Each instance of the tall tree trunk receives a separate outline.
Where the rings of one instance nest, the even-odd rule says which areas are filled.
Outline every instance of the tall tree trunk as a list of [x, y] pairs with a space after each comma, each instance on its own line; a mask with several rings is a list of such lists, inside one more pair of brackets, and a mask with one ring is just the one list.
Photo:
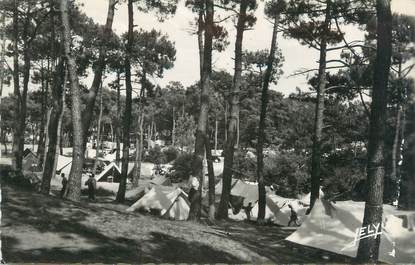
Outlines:
[[239, 114], [239, 96], [241, 85], [242, 63], [242, 48], [243, 36], [245, 28], [246, 13], [248, 5], [248, 0], [241, 0], [238, 20], [236, 30], [237, 28], [235, 47], [235, 70], [230, 102], [231, 103], [230, 110], [230, 118], [228, 124], [227, 135], [227, 139], [224, 150], [225, 156], [224, 161], [223, 180], [222, 193], [217, 215], [218, 219], [224, 219], [228, 218], [228, 209], [233, 171], [234, 153], [234, 148], [236, 143]]
[[73, 144], [72, 165], [67, 187], [64, 196], [67, 199], [74, 201], [80, 201], [81, 195], [81, 187], [82, 173], [84, 158], [82, 117], [81, 110], [81, 103], [79, 83], [76, 65], [74, 58], [71, 52], [71, 34], [68, 13], [68, 0], [60, 0], [60, 9], [62, 24], [62, 37], [68, 72], [68, 75], [71, 87], [72, 99], [72, 114], [73, 136]]
[[121, 128], [121, 104], [120, 100], [121, 96], [120, 93], [121, 88], [120, 79], [120, 73], [121, 72], [117, 71], [117, 112], [118, 120], [117, 118], [116, 137], [116, 161], [118, 166], [120, 166], [120, 152]]
[[21, 138], [21, 133], [19, 126], [18, 118], [20, 114], [21, 96], [20, 92], [19, 57], [19, 51], [18, 47], [19, 39], [19, 23], [18, 6], [19, 8], [18, 0], [14, 0], [13, 19], [13, 77], [14, 91], [14, 95], [16, 102], [14, 109], [15, 121], [13, 125], [13, 159], [12, 161], [13, 165], [13, 169], [17, 171], [21, 171], [22, 167], [22, 162], [21, 155], [19, 151], [19, 142]]
[[62, 83], [62, 75], [64, 70], [63, 61], [61, 61], [57, 67], [57, 71], [54, 75], [54, 82], [52, 93], [53, 104], [50, 115], [48, 126], [48, 146], [46, 150], [45, 163], [42, 178], [41, 189], [41, 193], [48, 195], [50, 190], [50, 184], [51, 180], [55, 175], [55, 171], [53, 171], [56, 155], [58, 142], [58, 138], [59, 130], [58, 132], [59, 119], [61, 115], [63, 105], [62, 98], [62, 90], [63, 92]]
[[50, 48], [52, 61], [51, 65], [52, 81], [52, 108], [48, 111], [46, 119], [46, 137], [42, 160], [42, 174], [41, 193], [49, 195], [50, 189], [50, 183], [52, 178], [56, 173], [56, 168], [54, 168], [56, 157], [56, 144], [58, 144], [58, 130], [59, 118], [62, 112], [63, 103], [62, 100], [62, 95], [64, 83], [62, 84], [65, 78], [62, 79], [62, 74], [64, 74], [64, 61], [60, 59], [57, 67], [55, 67], [55, 59], [58, 51], [58, 47], [55, 43], [55, 26], [54, 28], [55, 21], [53, 1], [50, 1], [51, 15], [50, 19], [52, 28], [51, 31], [51, 44]]
[[[371, 109], [369, 133], [367, 174], [367, 196], [362, 227], [366, 229], [369, 225], [378, 224], [382, 225], [383, 199], [383, 185], [385, 173], [384, 148], [387, 114], [387, 98], [386, 94], [391, 63], [392, 47], [392, 17], [390, 4], [390, 0], [376, 0], [377, 20], [377, 50], [374, 68], [373, 87]], [[360, 240], [359, 246], [357, 254], [357, 259], [362, 262], [376, 262], [378, 258], [380, 241], [380, 236], [375, 237], [368, 237]]]
[[198, 196], [191, 201], [189, 216], [188, 220], [199, 220], [201, 216], [202, 200], [202, 187], [204, 178], [203, 173], [203, 161], [205, 153], [205, 143], [207, 136], [207, 128], [209, 105], [209, 96], [211, 83], [212, 63], [212, 56], [214, 25], [214, 5], [213, 0], [205, 0], [204, 5], [205, 3], [206, 16], [204, 37], [203, 58], [201, 63], [202, 67], [201, 72], [201, 85], [200, 110], [196, 132], [195, 149], [193, 161], [192, 165], [193, 175], [199, 179], [199, 189]]
[[398, 103], [397, 106], [397, 111], [396, 115], [395, 128], [393, 144], [392, 149], [391, 170], [391, 180], [395, 182], [396, 182], [398, 178], [397, 169], [397, 162], [399, 158], [398, 156], [400, 148], [399, 141], [400, 137], [401, 125], [401, 121], [402, 111], [401, 107]]
[[136, 153], [134, 166], [133, 179], [133, 187], [138, 187], [140, 177], [141, 173], [141, 161], [142, 157], [143, 141], [143, 122], [144, 118], [141, 106], [140, 106], [138, 114], [138, 122], [139, 130], [137, 134], [136, 135]]
[[116, 202], [124, 202], [125, 198], [127, 176], [128, 172], [129, 153], [130, 137], [130, 131], [132, 104], [132, 92], [131, 73], [131, 69], [130, 56], [133, 43], [133, 29], [134, 25], [133, 0], [128, 0], [128, 32], [126, 49], [125, 64], [125, 72], [126, 94], [126, 99], [124, 115], [123, 120], [123, 149], [122, 166], [121, 179], [118, 190], [116, 198]]
[[[44, 162], [46, 154], [46, 144], [48, 136], [48, 125], [49, 113], [48, 106], [47, 102], [49, 97], [49, 84], [51, 81], [50, 74], [55, 72], [55, 60], [48, 58], [47, 63], [47, 76], [45, 82], [45, 89], [43, 97], [42, 108], [42, 113], [43, 115], [42, 120], [44, 120], [44, 124], [40, 126], [42, 126], [43, 136], [42, 141], [39, 141], [37, 153], [38, 159], [38, 166], [42, 168], [42, 172], [44, 169]], [[55, 16], [51, 15], [51, 21], [52, 25], [51, 32], [51, 40], [55, 40], [55, 29], [53, 24], [54, 22], [54, 17]], [[54, 45], [54, 41], [51, 41], [51, 51], [52, 56], [55, 56], [52, 54], [53, 52], [54, 47], [52, 47]], [[52, 63], [49, 62], [52, 61]]]
[[[1, 107], [2, 96], [4, 84], [4, 80], [5, 74], [4, 76], [5, 70], [5, 45], [6, 39], [5, 32], [3, 29], [1, 32], [1, 44], [0, 65], [0, 105]], [[2, 126], [2, 117], [0, 112], [0, 136], [2, 139], [3, 143], [5, 143], [5, 133]], [[1, 26], [4, 30], [5, 26], [5, 13], [3, 12], [1, 16]], [[7, 146], [8, 145], [4, 144], [5, 148], [5, 154], [7, 154]], [[2, 154], [2, 153], [0, 148], [0, 159]]]
[[143, 123], [144, 117], [142, 101], [143, 101], [145, 92], [146, 74], [144, 71], [142, 76], [141, 83], [141, 87], [140, 96], [138, 104], [137, 119], [137, 124], [139, 128], [138, 132], [136, 134], [136, 140], [135, 144], [136, 150], [134, 163], [133, 174], [133, 182], [132, 180], [133, 187], [138, 187], [140, 175], [141, 175], [141, 167], [142, 151], [142, 147], [143, 135], [142, 137], [143, 129]]
[[61, 99], [62, 103], [62, 109], [59, 116], [57, 131], [57, 136], [55, 152], [55, 157], [53, 165], [53, 169], [52, 171], [55, 176], [55, 174], [59, 157], [59, 155], [63, 155], [62, 141], [63, 135], [62, 131], [62, 126], [65, 108], [66, 88], [67, 81], [68, 77], [68, 74], [66, 70], [65, 73], [62, 86], [62, 95]]
[[27, 101], [28, 87], [30, 79], [31, 58], [30, 57], [29, 46], [28, 48], [27, 43], [24, 47], [24, 56], [23, 54], [24, 59], [23, 82], [23, 89], [21, 95], [21, 99], [19, 116], [18, 118], [19, 126], [18, 126], [21, 133], [19, 134], [20, 138], [18, 142], [18, 155], [17, 159], [21, 167], [23, 160], [23, 155], [25, 139], [25, 133], [27, 125], [26, 121], [27, 111]]
[[263, 223], [265, 218], [266, 198], [266, 193], [264, 180], [263, 173], [263, 168], [264, 164], [263, 159], [263, 146], [265, 138], [266, 118], [267, 113], [268, 95], [269, 84], [271, 80], [273, 70], [273, 66], [275, 59], [277, 47], [277, 36], [279, 20], [279, 14], [276, 14], [274, 20], [273, 31], [269, 56], [267, 62], [267, 67], [262, 85], [261, 108], [259, 126], [258, 130], [257, 153], [257, 174], [259, 198], [258, 203], [258, 214], [257, 223]]
[[[310, 208], [311, 210], [313, 207], [315, 202], [319, 197], [320, 186], [321, 170], [321, 158], [322, 136], [322, 132], [324, 124], [324, 105], [326, 85], [326, 66], [327, 44], [327, 40], [326, 38], [327, 34], [323, 33], [321, 38], [319, 66], [318, 77], [317, 98], [315, 110], [315, 116], [313, 138], [312, 152], [311, 171], [311, 185]], [[327, 0], [326, 6], [325, 19], [323, 26], [324, 32], [328, 32], [331, 18], [330, 15], [331, 4], [331, 0]]]
[[[391, 175], [391, 179], [393, 182], [397, 182], [398, 178], [397, 168], [398, 166], [398, 161], [401, 154], [400, 151], [401, 148], [399, 142], [401, 134], [401, 130], [402, 108], [400, 103], [397, 103], [396, 106], [397, 114], [396, 112], [395, 128], [393, 144], [392, 148]], [[400, 60], [398, 67], [398, 76], [399, 84], [401, 84], [402, 72], [402, 60]]]
[[208, 217], [212, 222], [215, 218], [215, 178], [213, 164], [212, 152], [209, 138], [208, 136], [205, 140], [206, 156], [207, 161], [208, 177], [208, 204], [209, 208], [208, 213]]
[[41, 72], [40, 70], [41, 78], [41, 91], [42, 95], [41, 110], [41, 115], [42, 115], [39, 129], [39, 136], [37, 152], [38, 162], [38, 166], [42, 165], [43, 163], [43, 158], [42, 154], [44, 153], [45, 129], [46, 120], [47, 106], [47, 91], [46, 87], [48, 83], [48, 81], [46, 77], [45, 76], [45, 69], [43, 63], [43, 59], [41, 62]]
[[[99, 54], [95, 69], [94, 70], [94, 76], [93, 81], [88, 93], [86, 101], [86, 106], [85, 110], [82, 115], [84, 136], [83, 142], [84, 144], [83, 148], [86, 148], [87, 139], [93, 115], [93, 111], [97, 95], [101, 86], [102, 81], [102, 77], [106, 64], [107, 50], [107, 46], [103, 45], [99, 48]], [[118, 2], [117, 0], [108, 0], [108, 8], [106, 22], [104, 29], [103, 40], [110, 39], [112, 32], [112, 26], [114, 17], [115, 7]]]
[[218, 121], [215, 117], [215, 155], [217, 155], [218, 141]]
[[228, 111], [229, 113], [228, 104], [228, 99], [225, 99], [225, 105], [224, 122], [224, 126], [225, 124], [224, 129], [225, 129], [224, 132], [224, 138], [226, 144], [226, 142], [228, 137], [227, 136], [228, 117]]
[[[97, 130], [97, 141], [96, 154], [94, 163], [93, 168], [93, 174], [97, 174], [96, 173], [97, 164], [99, 159], [99, 154], [101, 150], [100, 148], [101, 144], [101, 123], [102, 119], [103, 99], [103, 93], [102, 88], [101, 86], [100, 97], [100, 104], [98, 121]], [[101, 85], [102, 87], [102, 82]]]
[[46, 119], [45, 134], [45, 138], [44, 149], [42, 165], [42, 172], [44, 171], [45, 167], [46, 160], [45, 160], [49, 146], [49, 125], [51, 116], [52, 108], [48, 108], [46, 115]]
[[204, 50], [204, 35], [203, 37], [204, 31], [204, 23], [203, 18], [204, 14], [204, 10], [202, 7], [199, 11], [198, 18], [198, 40], [199, 60], [199, 65], [200, 77], [202, 80], [203, 76], [203, 72]]
[[415, 210], [415, 144], [415, 89], [412, 84], [409, 90], [408, 88], [408, 102], [406, 105], [406, 114], [404, 134], [403, 160], [401, 172], [400, 192], [399, 201], [399, 208], [403, 210]]

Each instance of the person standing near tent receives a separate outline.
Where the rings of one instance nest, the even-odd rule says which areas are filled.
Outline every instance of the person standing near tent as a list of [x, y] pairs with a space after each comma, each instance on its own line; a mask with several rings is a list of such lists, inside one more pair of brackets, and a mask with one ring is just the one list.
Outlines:
[[195, 177], [192, 175], [190, 175], [189, 180], [189, 184], [190, 188], [188, 196], [190, 202], [193, 198], [197, 193], [199, 188], [199, 180]]
[[288, 222], [288, 226], [291, 226], [292, 221], [296, 226], [299, 226], [298, 220], [298, 216], [296, 212], [291, 204], [288, 205], [288, 206], [290, 209], [291, 213], [290, 217], [290, 221]]
[[89, 178], [85, 183], [88, 187], [88, 197], [90, 201], [94, 201], [96, 200], [95, 197], [96, 184], [95, 175], [93, 174], [91, 174]]
[[67, 185], [68, 181], [67, 178], [66, 178], [64, 173], [61, 173], [62, 183], [61, 181], [62, 185], [62, 188], [60, 193], [60, 197], [63, 198]]
[[252, 202], [249, 202], [247, 206], [243, 207], [247, 216], [247, 220], [250, 221], [251, 215], [251, 211], [253, 207], [252, 206]]

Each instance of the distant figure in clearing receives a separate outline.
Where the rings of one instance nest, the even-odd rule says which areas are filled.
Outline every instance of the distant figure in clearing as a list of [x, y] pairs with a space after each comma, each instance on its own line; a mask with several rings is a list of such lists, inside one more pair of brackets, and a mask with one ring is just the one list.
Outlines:
[[249, 202], [247, 206], [244, 207], [245, 212], [247, 216], [247, 220], [250, 221], [251, 215], [251, 211], [253, 207], [252, 206], [252, 202]]
[[288, 207], [289, 207], [291, 212], [290, 221], [288, 222], [288, 226], [291, 226], [292, 221], [296, 226], [299, 226], [297, 213], [296, 213], [291, 204], [289, 204]]
[[97, 199], [95, 199], [96, 181], [94, 175], [95, 174], [91, 174], [89, 178], [85, 183], [88, 187], [88, 197], [90, 201], [94, 201]]
[[60, 197], [63, 198], [67, 185], [68, 181], [67, 178], [66, 178], [64, 173], [61, 174], [62, 182], [61, 181], [62, 185], [62, 188], [60, 193]]

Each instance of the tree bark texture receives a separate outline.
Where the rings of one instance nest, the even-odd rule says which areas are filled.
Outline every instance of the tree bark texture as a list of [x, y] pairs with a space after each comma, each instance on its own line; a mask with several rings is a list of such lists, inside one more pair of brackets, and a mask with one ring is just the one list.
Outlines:
[[243, 36], [245, 28], [246, 13], [248, 5], [248, 0], [241, 0], [237, 25], [236, 29], [237, 29], [235, 45], [235, 69], [232, 90], [230, 94], [230, 116], [228, 121], [227, 134], [227, 138], [224, 149], [224, 161], [223, 180], [222, 193], [217, 215], [217, 219], [228, 219], [228, 208], [230, 196], [232, 176], [233, 174], [234, 150], [236, 142], [239, 116], [239, 96], [241, 85], [242, 63], [242, 48]]
[[[326, 66], [327, 44], [327, 40], [326, 35], [327, 34], [323, 33], [321, 39], [320, 50], [320, 54], [318, 76], [317, 99], [315, 110], [315, 116], [313, 138], [312, 150], [311, 173], [311, 185], [310, 208], [311, 210], [313, 207], [315, 202], [319, 197], [320, 184], [321, 174], [321, 153], [323, 133], [324, 119], [324, 104], [326, 85]], [[330, 16], [331, 0], [327, 0], [326, 6], [325, 19], [323, 27], [325, 32], [329, 31], [328, 27], [330, 23], [331, 18]]]
[[122, 161], [121, 178], [116, 198], [116, 202], [123, 202], [125, 199], [126, 186], [128, 170], [129, 156], [130, 135], [130, 131], [132, 104], [132, 94], [131, 71], [131, 67], [130, 58], [131, 50], [133, 43], [133, 29], [134, 25], [133, 10], [133, 0], [128, 0], [128, 33], [126, 49], [125, 66], [125, 72], [126, 94], [126, 100], [123, 121], [123, 154]]
[[[100, 98], [99, 113], [97, 129], [97, 139], [96, 154], [94, 163], [93, 168], [93, 174], [96, 174], [96, 170], [99, 158], [99, 154], [101, 150], [101, 123], [102, 119], [103, 103], [103, 96], [102, 87], [101, 88]], [[102, 86], [102, 84], [100, 85]]]
[[195, 146], [194, 159], [192, 167], [193, 169], [193, 175], [199, 179], [199, 197], [196, 199], [191, 201], [189, 216], [188, 220], [198, 220], [201, 216], [202, 198], [201, 194], [203, 183], [203, 161], [205, 153], [205, 143], [207, 135], [207, 126], [209, 107], [209, 94], [211, 89], [210, 87], [212, 68], [212, 51], [213, 45], [214, 23], [214, 5], [213, 0], [205, 0], [205, 5], [206, 17], [204, 35], [203, 56], [203, 60], [200, 62], [202, 66], [201, 73], [201, 87], [200, 110], [196, 132]]
[[[97, 95], [101, 86], [103, 73], [106, 65], [107, 49], [106, 45], [101, 45], [98, 58], [94, 72], [94, 76], [93, 81], [88, 93], [86, 100], [86, 107], [83, 113], [83, 117], [84, 143], [84, 149], [86, 146], [88, 132], [90, 128], [93, 115], [93, 111]], [[108, 0], [108, 8], [106, 22], [103, 35], [103, 40], [110, 39], [112, 32], [112, 27], [114, 16], [115, 11], [115, 7], [118, 2], [117, 0]]]
[[405, 116], [407, 117], [405, 120], [404, 138], [403, 157], [401, 173], [400, 193], [399, 200], [399, 208], [405, 210], [415, 210], [415, 144], [415, 88], [412, 86], [408, 91], [408, 102], [406, 108], [406, 112]]
[[63, 84], [64, 78], [62, 78], [62, 74], [64, 74], [64, 65], [62, 59], [57, 68], [53, 78], [52, 97], [52, 106], [49, 118], [47, 133], [48, 135], [48, 144], [46, 150], [43, 173], [42, 175], [41, 192], [46, 195], [49, 195], [50, 189], [50, 183], [53, 176], [55, 176], [55, 171], [53, 170], [55, 162], [57, 149], [56, 146], [58, 146], [59, 122], [63, 107], [62, 95], [63, 91]]
[[268, 100], [268, 96], [269, 84], [271, 80], [273, 69], [273, 64], [275, 60], [276, 53], [277, 47], [277, 36], [279, 20], [279, 14], [276, 14], [274, 20], [273, 31], [270, 50], [269, 56], [267, 62], [267, 68], [265, 72], [264, 79], [262, 83], [261, 108], [259, 126], [258, 130], [257, 153], [257, 176], [259, 197], [258, 204], [258, 215], [257, 222], [260, 223], [264, 222], [265, 215], [266, 201], [266, 193], [263, 172], [264, 163], [263, 158], [263, 147], [265, 138], [266, 120]]
[[81, 110], [81, 101], [79, 83], [76, 64], [74, 57], [71, 51], [71, 31], [69, 21], [68, 0], [60, 0], [60, 11], [62, 23], [62, 37], [64, 49], [64, 54], [66, 58], [67, 70], [71, 88], [72, 110], [73, 143], [72, 164], [67, 187], [64, 196], [66, 199], [74, 201], [80, 201], [81, 195], [81, 187], [82, 173], [84, 158], [82, 117]]
[[[392, 48], [392, 18], [390, 0], [376, 0], [377, 20], [377, 48], [375, 61], [370, 121], [369, 134], [367, 172], [367, 196], [365, 206], [364, 217], [362, 227], [367, 227], [373, 224], [382, 224], [383, 200], [383, 191], [385, 171], [384, 148], [387, 114], [387, 97], [386, 93], [387, 89], [391, 62]], [[362, 262], [376, 262], [378, 258], [380, 241], [380, 236], [376, 237], [370, 237], [360, 240], [357, 255], [357, 259]]]

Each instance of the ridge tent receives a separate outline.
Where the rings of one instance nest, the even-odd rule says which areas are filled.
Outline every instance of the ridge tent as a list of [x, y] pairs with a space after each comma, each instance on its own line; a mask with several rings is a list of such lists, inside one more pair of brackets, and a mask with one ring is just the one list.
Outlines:
[[[247, 206], [251, 201], [252, 206], [253, 205], [258, 201], [258, 187], [257, 183], [247, 182], [240, 180], [236, 179], [232, 179], [231, 186], [231, 195], [236, 196], [242, 197], [244, 198], [243, 202], [243, 206]], [[215, 189], [215, 194], [221, 194], [222, 192], [223, 180], [222, 182], [222, 179], [216, 184]], [[270, 193], [270, 189], [267, 185], [265, 188], [266, 189], [266, 193]]]
[[267, 195], [267, 205], [272, 211], [274, 213], [273, 222], [280, 225], [287, 226], [290, 220], [291, 215], [291, 211], [288, 205], [291, 205], [297, 214], [299, 223], [302, 223], [306, 215], [306, 212], [308, 207], [301, 202], [301, 201], [297, 199], [289, 198], [282, 197], [278, 195]]
[[163, 175], [159, 175], [155, 176], [152, 180], [151, 179], [149, 183], [155, 185], [162, 185], [167, 186], [171, 185], [171, 183], [170, 179]]
[[[295, 199], [286, 198], [276, 195], [266, 195], [265, 219], [275, 224], [283, 226], [287, 226], [290, 220], [291, 212], [289, 205], [291, 205], [296, 212], [300, 223], [303, 221], [307, 208], [299, 200]], [[259, 205], [256, 201], [251, 211], [251, 220], [256, 220], [257, 218]], [[246, 217], [245, 213], [241, 214], [239, 213], [235, 215], [233, 213], [229, 215], [231, 219], [240, 220], [244, 220]]]
[[117, 165], [113, 162], [106, 166], [102, 172], [95, 176], [96, 181], [99, 182], [113, 182], [118, 183], [120, 182], [121, 172], [121, 171]]
[[155, 186], [149, 191], [140, 199], [128, 208], [126, 211], [130, 212], [141, 209], [150, 212], [150, 210], [154, 210], [159, 211], [159, 215], [166, 218], [178, 220], [187, 220], [189, 214], [190, 206], [186, 193], [182, 189], [166, 186], [161, 186], [157, 185], [159, 186]]
[[[356, 258], [358, 245], [356, 241], [356, 236], [362, 225], [365, 204], [364, 202], [344, 201], [333, 203], [322, 200], [317, 200], [310, 214], [296, 232], [287, 237], [286, 240], [299, 244], [321, 249]], [[383, 218], [381, 234], [381, 241], [379, 253], [379, 260], [383, 262], [392, 263], [411, 263], [415, 262], [415, 233], [414, 228], [415, 212], [405, 211], [398, 211], [392, 206], [388, 205], [384, 205], [383, 210]]]
[[[298, 199], [286, 198], [272, 194], [270, 188], [266, 186], [266, 198], [265, 219], [280, 225], [288, 225], [291, 215], [291, 211], [288, 205], [291, 205], [297, 213], [300, 223], [305, 215], [307, 209], [304, 203]], [[258, 213], [258, 198], [259, 196], [257, 183], [247, 182], [236, 179], [232, 179], [231, 190], [231, 195], [236, 196], [243, 197], [243, 206], [247, 206], [250, 202], [252, 206], [251, 215], [251, 220], [256, 220]], [[235, 214], [229, 209], [229, 218], [236, 220], [242, 220], [246, 219], [246, 213], [242, 210]], [[222, 190], [222, 179], [215, 185], [215, 194], [221, 194]]]
[[[130, 200], [131, 201], [135, 201], [142, 197], [145, 193], [146, 193], [155, 185], [171, 186], [171, 182], [170, 179], [164, 176], [159, 175], [155, 177], [147, 183], [140, 186], [126, 191], [126, 196], [125, 194], [126, 199]], [[144, 181], [146, 180], [142, 180], [142, 184]]]
[[28, 148], [26, 148], [23, 153], [23, 169], [27, 171], [36, 171], [38, 164], [38, 158], [36, 154], [32, 152], [32, 150]]

